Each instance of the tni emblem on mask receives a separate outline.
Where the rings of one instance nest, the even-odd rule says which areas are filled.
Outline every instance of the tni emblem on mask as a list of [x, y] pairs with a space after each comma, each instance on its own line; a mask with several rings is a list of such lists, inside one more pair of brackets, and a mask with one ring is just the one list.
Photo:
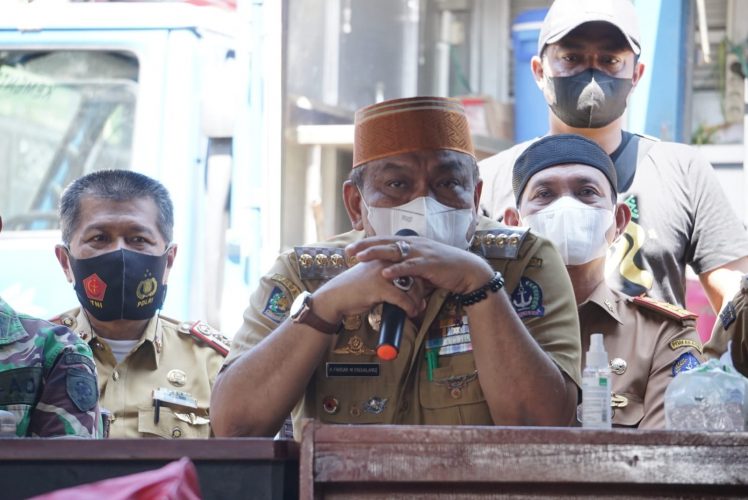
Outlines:
[[138, 300], [137, 305], [138, 308], [152, 303], [158, 289], [158, 281], [152, 276], [151, 272], [146, 270], [145, 279], [139, 282], [136, 291], [136, 296]]
[[107, 286], [105, 282], [95, 273], [82, 280], [82, 282], [86, 295], [93, 306], [100, 308], [104, 307], [102, 303], [104, 298]]

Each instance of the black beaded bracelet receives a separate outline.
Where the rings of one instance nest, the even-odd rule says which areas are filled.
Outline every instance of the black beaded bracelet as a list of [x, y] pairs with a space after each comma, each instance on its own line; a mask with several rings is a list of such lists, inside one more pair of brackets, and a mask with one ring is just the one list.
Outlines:
[[488, 291], [497, 292], [504, 286], [504, 278], [500, 272], [496, 271], [491, 279], [483, 286], [473, 291], [466, 294], [455, 294], [454, 299], [459, 303], [464, 306], [472, 305], [486, 299], [488, 295]]

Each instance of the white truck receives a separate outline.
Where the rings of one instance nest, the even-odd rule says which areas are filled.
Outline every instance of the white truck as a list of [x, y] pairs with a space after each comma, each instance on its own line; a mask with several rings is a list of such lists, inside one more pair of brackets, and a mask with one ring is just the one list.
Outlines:
[[[170, 191], [175, 207], [175, 239], [180, 248], [170, 279], [164, 313], [182, 320], [203, 319], [220, 324], [222, 311], [230, 318], [228, 332], [239, 322], [249, 289], [278, 247], [278, 225], [274, 221], [279, 210], [279, 174], [260, 167], [268, 159], [265, 86], [272, 83], [262, 78], [259, 35], [253, 34], [252, 13], [184, 4], [73, 3], [57, 5], [4, 7], [0, 22], [0, 214], [5, 225], [0, 236], [0, 295], [18, 310], [46, 318], [77, 305], [75, 294], [54, 257], [54, 245], [60, 241], [57, 207], [62, 189], [74, 179], [93, 170], [113, 168], [133, 169], [160, 180]], [[221, 306], [222, 296], [230, 299]]]

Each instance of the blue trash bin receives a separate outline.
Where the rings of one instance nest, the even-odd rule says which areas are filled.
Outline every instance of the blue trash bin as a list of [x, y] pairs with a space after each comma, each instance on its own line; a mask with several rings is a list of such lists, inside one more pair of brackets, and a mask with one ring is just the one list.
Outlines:
[[536, 85], [530, 66], [530, 62], [533, 56], [537, 54], [537, 45], [540, 31], [540, 27], [548, 9], [544, 8], [525, 11], [516, 17], [512, 25], [512, 39], [514, 59], [514, 142], [520, 142], [544, 135], [548, 130], [548, 108], [542, 93]]

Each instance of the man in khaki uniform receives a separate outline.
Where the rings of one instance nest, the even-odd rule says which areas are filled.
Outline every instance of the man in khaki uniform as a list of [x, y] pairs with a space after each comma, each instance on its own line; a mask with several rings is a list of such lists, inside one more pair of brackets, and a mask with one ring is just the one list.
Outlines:
[[675, 306], [645, 297], [631, 297], [612, 289], [605, 283], [604, 274], [606, 252], [611, 243], [622, 234], [631, 216], [628, 205], [616, 202], [616, 171], [610, 157], [595, 143], [581, 136], [563, 134], [545, 137], [529, 146], [516, 161], [513, 172], [513, 185], [518, 209], [510, 208], [505, 211], [506, 223], [518, 226], [523, 223], [552, 241], [560, 251], [572, 281], [579, 311], [583, 351], [589, 350], [590, 334], [603, 333], [606, 351], [611, 360], [613, 421], [615, 426], [646, 428], [665, 428], [664, 393], [669, 382], [680, 372], [698, 365], [701, 360], [701, 346], [694, 322], [695, 315]]
[[741, 278], [741, 289], [732, 300], [728, 302], [720, 314], [719, 320], [714, 326], [710, 340], [704, 346], [704, 352], [707, 357], [719, 357], [727, 351], [729, 341], [732, 340], [731, 355], [735, 368], [748, 378], [748, 314], [746, 314], [746, 305], [748, 301], [748, 273]]
[[173, 207], [167, 191], [160, 183], [141, 174], [122, 170], [93, 172], [71, 183], [61, 197], [60, 212], [63, 244], [56, 247], [55, 252], [69, 282], [73, 282], [81, 307], [57, 316], [53, 321], [69, 327], [92, 347], [99, 376], [100, 406], [109, 413], [109, 437], [155, 437], [188, 438], [210, 436], [209, 404], [211, 389], [227, 350], [228, 342], [217, 332], [204, 323], [180, 323], [158, 314], [165, 296], [167, 279], [178, 248], [171, 242], [173, 229]]
[[[456, 100], [423, 97], [382, 102], [359, 111], [355, 121], [354, 169], [342, 192], [354, 230], [326, 242], [282, 254], [252, 296], [224, 368], [217, 381], [212, 400], [213, 427], [217, 435], [273, 435], [293, 408], [296, 437], [301, 416], [332, 423], [519, 425], [568, 425], [573, 421], [579, 381], [580, 352], [577, 320], [571, 286], [558, 254], [549, 243], [525, 230], [510, 229], [476, 215], [481, 186], [463, 108]], [[381, 360], [377, 354], [379, 329], [389, 303], [402, 309], [407, 315], [399, 351], [380, 352], [384, 358], [397, 354], [394, 360]], [[416, 231], [420, 236], [391, 236], [405, 228]]]

